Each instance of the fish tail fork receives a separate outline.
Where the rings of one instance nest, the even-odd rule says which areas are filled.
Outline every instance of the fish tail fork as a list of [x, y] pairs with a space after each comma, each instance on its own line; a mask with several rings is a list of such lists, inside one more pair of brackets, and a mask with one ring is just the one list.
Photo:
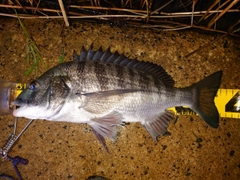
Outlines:
[[208, 125], [214, 128], [217, 128], [219, 123], [219, 114], [214, 102], [214, 99], [217, 93], [218, 89], [220, 85], [222, 75], [222, 71], [217, 71], [204, 79], [195, 84], [189, 87], [193, 89], [193, 96], [194, 102], [190, 108], [196, 112]]

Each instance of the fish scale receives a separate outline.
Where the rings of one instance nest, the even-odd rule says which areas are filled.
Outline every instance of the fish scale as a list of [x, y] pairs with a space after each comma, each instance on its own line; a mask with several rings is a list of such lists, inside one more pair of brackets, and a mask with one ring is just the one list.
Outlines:
[[63, 63], [56, 66], [46, 72], [34, 81], [30, 83], [26, 89], [22, 92], [12, 104], [19, 107], [13, 111], [13, 115], [19, 117], [24, 117], [34, 119], [46, 119], [52, 121], [65, 121], [77, 123], [88, 123], [92, 128], [94, 133], [105, 149], [107, 148], [104, 138], [114, 139], [117, 134], [116, 126], [121, 125], [123, 121], [128, 122], [140, 122], [154, 140], [157, 141], [157, 137], [164, 134], [169, 123], [173, 119], [174, 113], [167, 109], [174, 106], [187, 106], [197, 113], [209, 125], [214, 128], [217, 128], [219, 123], [219, 114], [214, 102], [214, 98], [220, 85], [222, 73], [221, 71], [215, 72], [192, 86], [184, 88], [175, 88], [173, 79], [166, 72], [162, 67], [152, 63], [139, 61], [135, 59], [132, 60], [124, 56], [117, 53], [111, 53], [109, 49], [104, 52], [101, 48], [95, 52], [91, 46], [89, 50], [82, 48], [80, 55], [74, 52], [74, 61]]

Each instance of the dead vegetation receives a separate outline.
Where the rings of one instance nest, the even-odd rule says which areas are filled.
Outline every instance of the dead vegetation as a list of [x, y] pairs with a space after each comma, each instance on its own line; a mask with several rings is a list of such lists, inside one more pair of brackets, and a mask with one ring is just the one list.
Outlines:
[[82, 0], [0, 0], [0, 15], [4, 17], [25, 18], [31, 19], [42, 18], [46, 18], [63, 19], [66, 26], [70, 26], [73, 19], [92, 21], [102, 21], [119, 26], [133, 26], [145, 28], [152, 28], [165, 31], [174, 30], [180, 30], [192, 28], [221, 33], [240, 37], [240, 0], [160, 0]]

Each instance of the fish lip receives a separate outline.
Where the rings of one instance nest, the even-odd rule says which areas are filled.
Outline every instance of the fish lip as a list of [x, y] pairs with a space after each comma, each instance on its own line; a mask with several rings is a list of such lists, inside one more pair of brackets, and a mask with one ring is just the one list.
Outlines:
[[15, 107], [19, 106], [19, 107], [23, 104], [17, 100], [15, 100], [11, 102], [11, 106], [15, 106]]
[[11, 102], [11, 106], [13, 107], [14, 111], [15, 111], [23, 106], [24, 106], [25, 103], [21, 100], [17, 99]]
[[18, 98], [11, 102], [11, 105], [16, 106], [21, 106], [27, 104], [28, 101], [24, 99], [20, 98]]
[[18, 117], [22, 117], [20, 116], [19, 116], [19, 112], [23, 111], [21, 110], [24, 109], [25, 105], [24, 107], [25, 104], [22, 102], [17, 100], [13, 100], [15, 101], [11, 102], [11, 106], [13, 107], [13, 113], [12, 111], [13, 116]]

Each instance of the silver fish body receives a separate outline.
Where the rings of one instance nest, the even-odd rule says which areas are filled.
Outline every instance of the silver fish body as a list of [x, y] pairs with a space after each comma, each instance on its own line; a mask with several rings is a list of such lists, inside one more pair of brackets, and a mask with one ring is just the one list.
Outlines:
[[14, 116], [35, 119], [45, 119], [53, 121], [65, 121], [79, 123], [88, 123], [92, 128], [94, 133], [107, 150], [104, 137], [114, 139], [117, 133], [115, 127], [123, 122], [141, 122], [153, 139], [156, 140], [158, 136], [165, 133], [170, 120], [173, 119], [173, 113], [165, 109], [175, 106], [188, 106], [201, 116], [207, 124], [214, 128], [218, 127], [219, 115], [216, 107], [214, 103], [214, 98], [219, 87], [222, 75], [221, 71], [214, 73], [198, 83], [186, 88], [174, 88], [174, 82], [161, 66], [146, 62], [142, 62], [135, 60], [131, 60], [124, 56], [117, 53], [112, 54], [110, 50], [104, 51], [100, 50], [94, 52], [91, 47], [88, 51], [83, 48], [80, 55], [74, 54], [74, 61], [62, 63], [54, 67], [32, 82], [28, 86], [17, 98], [12, 104], [19, 107], [13, 113]]

